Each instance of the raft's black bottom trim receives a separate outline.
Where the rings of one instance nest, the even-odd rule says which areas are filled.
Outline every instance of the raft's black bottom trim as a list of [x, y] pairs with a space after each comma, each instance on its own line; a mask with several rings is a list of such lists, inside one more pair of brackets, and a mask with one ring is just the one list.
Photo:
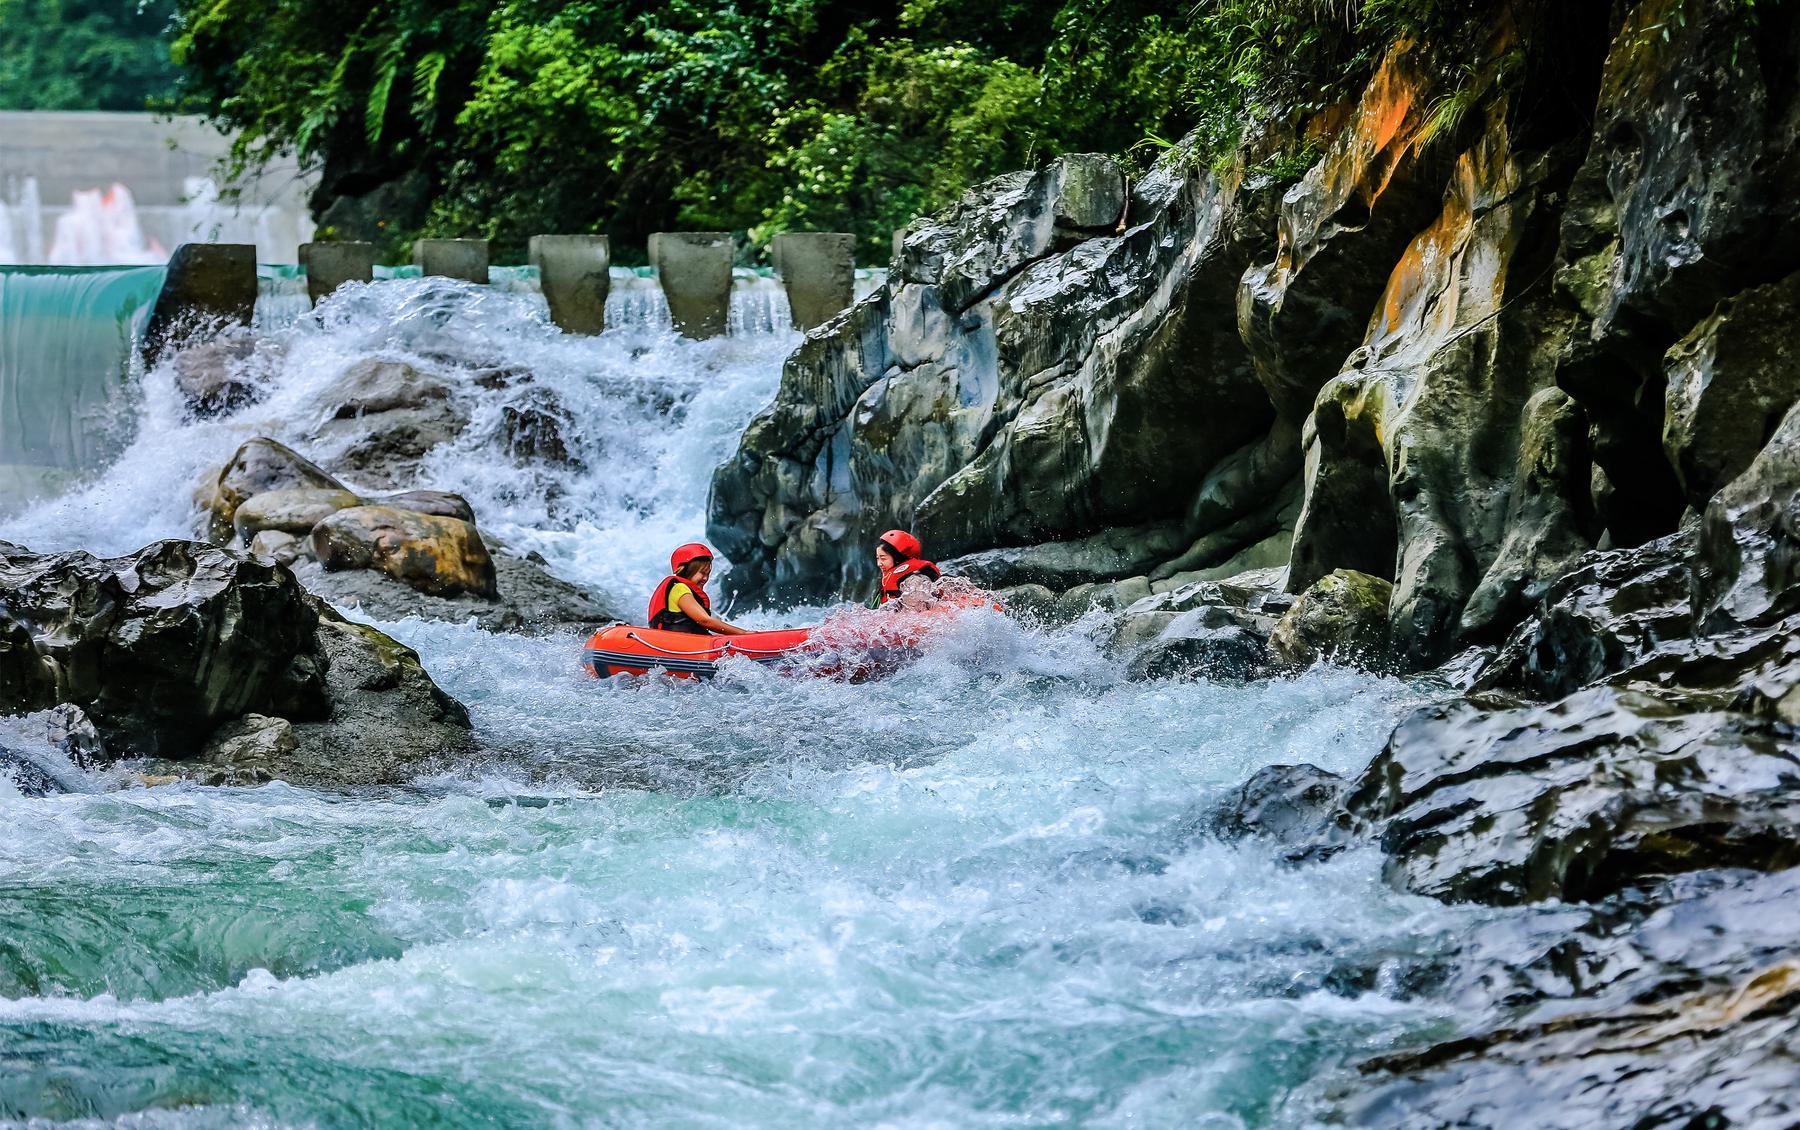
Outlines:
[[[597, 677], [605, 677], [610, 673], [608, 668], [620, 668], [637, 672], [660, 670], [685, 673], [706, 677], [716, 675], [717, 661], [658, 655], [652, 656], [637, 652], [620, 652], [589, 648], [584, 650], [584, 663]], [[759, 664], [777, 663], [786, 658], [786, 652], [766, 655], [744, 656]]]

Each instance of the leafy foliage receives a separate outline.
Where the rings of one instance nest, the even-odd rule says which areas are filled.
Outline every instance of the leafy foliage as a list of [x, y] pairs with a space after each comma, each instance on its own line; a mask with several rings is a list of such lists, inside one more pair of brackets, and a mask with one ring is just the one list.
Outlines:
[[1056, 6], [1020, 0], [616, 0], [183, 0], [175, 54], [194, 104], [239, 132], [237, 159], [247, 167], [285, 150], [323, 168], [322, 221], [327, 232], [398, 241], [414, 233], [486, 236], [514, 255], [532, 233], [607, 231], [624, 261], [658, 228], [723, 229], [747, 233], [751, 250], [782, 229], [855, 231], [864, 261], [885, 260], [891, 232], [913, 216], [942, 206], [977, 180], [1067, 151], [1133, 152], [1141, 159], [1197, 126], [1215, 153], [1230, 149], [1248, 120], [1305, 117], [1339, 95], [1391, 36], [1444, 18], [1437, 0], [1071, 0]]
[[129, 0], [0, 0], [0, 110], [93, 110], [140, 111], [173, 93], [176, 75], [169, 57], [167, 33], [174, 15], [173, 3]]

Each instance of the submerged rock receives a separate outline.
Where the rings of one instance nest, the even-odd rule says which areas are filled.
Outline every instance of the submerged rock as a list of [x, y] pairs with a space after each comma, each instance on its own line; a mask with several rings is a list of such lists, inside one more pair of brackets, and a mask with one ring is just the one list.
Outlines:
[[369, 488], [406, 491], [418, 482], [421, 462], [430, 449], [453, 440], [465, 431], [471, 418], [446, 381], [406, 362], [369, 357], [350, 366], [317, 396], [325, 418], [311, 433], [330, 467]]
[[1272, 674], [1275, 666], [1268, 652], [1268, 639], [1280, 617], [1290, 609], [1294, 600], [1280, 589], [1280, 570], [1268, 570], [1219, 581], [1195, 582], [1143, 598], [1128, 606], [1120, 620], [1112, 645], [1115, 651], [1132, 656], [1127, 672], [1132, 679], [1201, 678], [1243, 680]]
[[86, 713], [73, 704], [63, 703], [44, 711], [11, 718], [0, 717], [0, 777], [9, 780], [25, 796], [38, 797], [82, 790], [81, 771], [101, 766], [106, 760], [105, 744]]
[[1133, 658], [1126, 669], [1128, 677], [1135, 680], [1192, 679], [1243, 681], [1264, 677], [1276, 668], [1269, 655], [1267, 638], [1251, 629], [1237, 624], [1209, 624], [1177, 621]]
[[184, 344], [170, 361], [175, 387], [193, 416], [203, 418], [226, 415], [261, 399], [268, 389], [267, 365], [257, 363], [258, 340], [247, 331], [225, 333], [212, 339]]
[[1197, 828], [1229, 841], [1254, 837], [1285, 846], [1283, 854], [1289, 861], [1315, 860], [1334, 854], [1349, 842], [1341, 826], [1343, 799], [1350, 785], [1343, 777], [1309, 764], [1277, 765], [1264, 766], [1222, 802], [1206, 808], [1191, 819]]

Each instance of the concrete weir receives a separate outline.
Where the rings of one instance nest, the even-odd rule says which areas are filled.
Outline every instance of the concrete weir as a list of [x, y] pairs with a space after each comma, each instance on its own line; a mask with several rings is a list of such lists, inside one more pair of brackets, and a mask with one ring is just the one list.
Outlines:
[[146, 363], [153, 365], [172, 339], [191, 332], [215, 330], [230, 325], [251, 325], [258, 292], [255, 245], [249, 244], [219, 244], [189, 243], [180, 245], [169, 260], [164, 285], [154, 305], [142, 339], [142, 354]]
[[852, 303], [855, 283], [855, 236], [847, 233], [782, 233], [775, 236], [771, 245], [771, 257], [788, 295], [794, 326], [804, 332], [828, 321]]
[[315, 304], [347, 282], [369, 282], [373, 280], [376, 255], [374, 243], [359, 241], [318, 241], [299, 245], [298, 259], [306, 274], [309, 300]]
[[481, 284], [489, 283], [489, 252], [488, 241], [475, 239], [421, 239], [414, 242], [413, 258], [422, 275], [448, 277]]
[[608, 237], [600, 235], [540, 235], [531, 237], [528, 247], [528, 262], [539, 270], [541, 290], [546, 300], [553, 323], [566, 333], [596, 335], [604, 331], [606, 301], [610, 286], [610, 249]]
[[710, 338], [727, 333], [732, 279], [731, 271], [733, 252], [731, 234], [724, 232], [658, 232], [649, 236], [649, 257], [666, 296], [676, 330], [689, 338]]

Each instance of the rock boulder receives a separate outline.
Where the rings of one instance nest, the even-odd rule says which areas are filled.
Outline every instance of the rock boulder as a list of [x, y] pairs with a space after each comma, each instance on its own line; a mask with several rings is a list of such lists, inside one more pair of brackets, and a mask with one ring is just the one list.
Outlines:
[[218, 544], [228, 544], [236, 534], [234, 523], [237, 509], [251, 497], [270, 491], [299, 489], [344, 492], [347, 488], [329, 473], [280, 442], [259, 436], [242, 444], [213, 480], [205, 505], [209, 511], [209, 539]]
[[1354, 666], [1380, 668], [1390, 664], [1388, 608], [1393, 592], [1392, 582], [1349, 570], [1338, 570], [1328, 574], [1302, 593], [1273, 629], [1269, 638], [1269, 651], [1276, 662], [1291, 668], [1305, 668], [1323, 660]]
[[495, 600], [498, 595], [494, 563], [475, 525], [462, 520], [384, 506], [360, 506], [336, 511], [313, 527], [311, 538], [314, 556], [326, 570], [376, 569], [413, 588], [435, 596], [452, 596], [465, 592]]

